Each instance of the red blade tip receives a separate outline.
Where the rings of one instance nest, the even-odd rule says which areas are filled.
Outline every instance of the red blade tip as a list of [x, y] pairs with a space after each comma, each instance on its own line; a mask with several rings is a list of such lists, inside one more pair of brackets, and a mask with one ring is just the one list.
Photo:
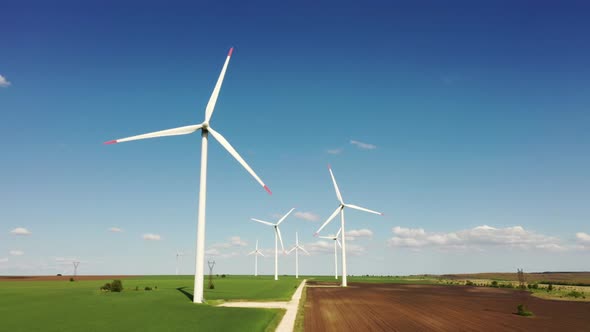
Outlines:
[[106, 145], [112, 144], [116, 144], [117, 142], [117, 140], [112, 140], [102, 143]]
[[313, 233], [315, 234], [312, 236], [317, 237], [319, 236], [319, 233], [315, 232], [317, 233]]
[[232, 57], [231, 56], [233, 52], [234, 48], [232, 48], [234, 47], [230, 48], [228, 55], [228, 57]]
[[272, 193], [270, 189], [265, 185], [264, 184], [264, 189], [270, 194], [268, 195], [272, 195]]
[[332, 170], [331, 169], [331, 165], [329, 164], [328, 164], [328, 169]]

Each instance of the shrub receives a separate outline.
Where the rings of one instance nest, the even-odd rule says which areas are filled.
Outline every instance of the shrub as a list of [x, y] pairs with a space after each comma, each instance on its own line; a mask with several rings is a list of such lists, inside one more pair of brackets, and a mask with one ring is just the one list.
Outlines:
[[226, 276], [227, 275], [223, 274], [222, 273], [221, 278], [225, 278]]
[[100, 290], [105, 291], [111, 291], [111, 284], [109, 283], [107, 283], [100, 287]]
[[209, 289], [214, 289], [215, 287], [213, 283], [212, 282], [209, 286]]
[[147, 286], [143, 289], [146, 291], [150, 291], [153, 289], [151, 287]]
[[62, 276], [62, 274], [58, 273], [57, 276]]
[[472, 281], [468, 280], [467, 280], [465, 285], [468, 286], [474, 286], [474, 283]]
[[70, 277], [69, 280], [70, 282], [74, 282], [75, 281], [73, 277]]
[[138, 291], [139, 289], [137, 285], [135, 288], [135, 291]]
[[497, 289], [498, 285], [498, 282], [494, 280], [493, 282], [492, 280], [491, 287], [496, 287]]
[[525, 305], [521, 304], [520, 303], [517, 307], [517, 314], [521, 316], [532, 316], [533, 314], [532, 312], [527, 309]]
[[113, 280], [113, 282], [111, 284], [111, 291], [114, 292], [121, 292], [123, 290], [123, 286], [121, 280], [116, 279], [118, 280]]
[[553, 284], [552, 286], [551, 282], [547, 288], [547, 291], [552, 291], [553, 289]]
[[565, 296], [569, 297], [580, 298], [585, 298], [585, 296], [583, 292], [579, 292], [579, 291], [572, 290], [572, 291], [566, 294]]

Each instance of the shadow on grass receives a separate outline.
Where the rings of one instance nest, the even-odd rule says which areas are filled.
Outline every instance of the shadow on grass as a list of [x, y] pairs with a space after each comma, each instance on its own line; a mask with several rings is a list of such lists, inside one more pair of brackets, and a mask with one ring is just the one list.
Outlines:
[[175, 289], [177, 289], [177, 290], [183, 294], [188, 298], [189, 298], [192, 303], [194, 298], [193, 294], [190, 293], [184, 290], [187, 287], [180, 287]]

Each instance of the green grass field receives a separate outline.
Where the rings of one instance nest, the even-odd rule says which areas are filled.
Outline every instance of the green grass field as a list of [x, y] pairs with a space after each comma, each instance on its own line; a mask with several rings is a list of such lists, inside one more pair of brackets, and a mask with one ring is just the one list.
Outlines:
[[[98, 287], [111, 280], [79, 281], [0, 281], [0, 330], [5, 331], [184, 331], [273, 331], [283, 314], [283, 310], [273, 309], [226, 308], [212, 306], [207, 304], [193, 304], [190, 299], [193, 292], [193, 276], [150, 276], [127, 279], [123, 279], [124, 292], [118, 293], [101, 292]], [[215, 290], [205, 290], [205, 298], [217, 304], [221, 300], [289, 300], [301, 280], [290, 277], [283, 277], [276, 282], [269, 277], [230, 276], [226, 278], [215, 278]], [[145, 286], [155, 288], [151, 291], [144, 291]]]

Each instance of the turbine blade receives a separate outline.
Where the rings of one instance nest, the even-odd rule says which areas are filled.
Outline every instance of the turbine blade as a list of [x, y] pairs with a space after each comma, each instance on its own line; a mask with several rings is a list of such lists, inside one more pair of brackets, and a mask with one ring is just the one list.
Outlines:
[[266, 191], [270, 194], [273, 194], [270, 190], [262, 181], [238, 153], [226, 139], [219, 133], [214, 130], [210, 127], [207, 129], [218, 142], [237, 160], [255, 179], [259, 184], [263, 186]]
[[300, 246], [299, 249], [300, 249], [308, 255], [310, 255], [309, 252], [307, 252], [304, 248]]
[[333, 220], [340, 211], [342, 209], [342, 205], [340, 205], [332, 214], [324, 223], [316, 232], [315, 234], [317, 235], [331, 220]]
[[337, 239], [336, 238], [337, 243], [340, 248], [342, 248], [342, 246], [339, 240]]
[[290, 254], [293, 250], [297, 249], [294, 247], [288, 251], [287, 250], [287, 254]]
[[379, 215], [384, 215], [381, 213], [376, 211], [370, 210], [365, 208], [350, 204], [344, 204], [345, 206], [353, 209], [357, 209], [358, 210], [367, 212]]
[[258, 255], [259, 254], [264, 257], [266, 256], [260, 251], [258, 251]]
[[205, 122], [209, 122], [214, 110], [223, 81], [230, 59], [233, 52], [233, 47], [230, 49], [225, 62], [223, 66], [219, 77], [213, 91], [209, 101], [206, 107]]
[[338, 238], [342, 230], [342, 228], [340, 228], [335, 237]]
[[251, 218], [251, 220], [265, 224], [271, 226], [275, 226], [275, 224], [265, 221], [253, 218]]
[[291, 213], [295, 208], [293, 208], [286, 214], [277, 222], [277, 226], [281, 224]]
[[339, 201], [343, 204], [343, 200], [337, 184], [331, 168], [331, 166], [328, 166], [331, 177], [334, 185], [337, 197]]
[[279, 238], [282, 250], [283, 250], [284, 253], [285, 251], [282, 239], [281, 233], [279, 228], [277, 227], [275, 227], [275, 229]]
[[105, 142], [103, 144], [112, 144], [130, 141], [151, 138], [167, 136], [171, 136], [191, 134], [202, 127], [202, 125], [193, 125], [164, 130], [155, 132], [138, 135], [130, 137], [113, 140]]
[[328, 239], [332, 240], [333, 238], [334, 237], [326, 236], [319, 236], [319, 238]]
[[247, 255], [251, 255], [256, 253], [256, 251], [257, 250], [253, 251], [247, 254]]

